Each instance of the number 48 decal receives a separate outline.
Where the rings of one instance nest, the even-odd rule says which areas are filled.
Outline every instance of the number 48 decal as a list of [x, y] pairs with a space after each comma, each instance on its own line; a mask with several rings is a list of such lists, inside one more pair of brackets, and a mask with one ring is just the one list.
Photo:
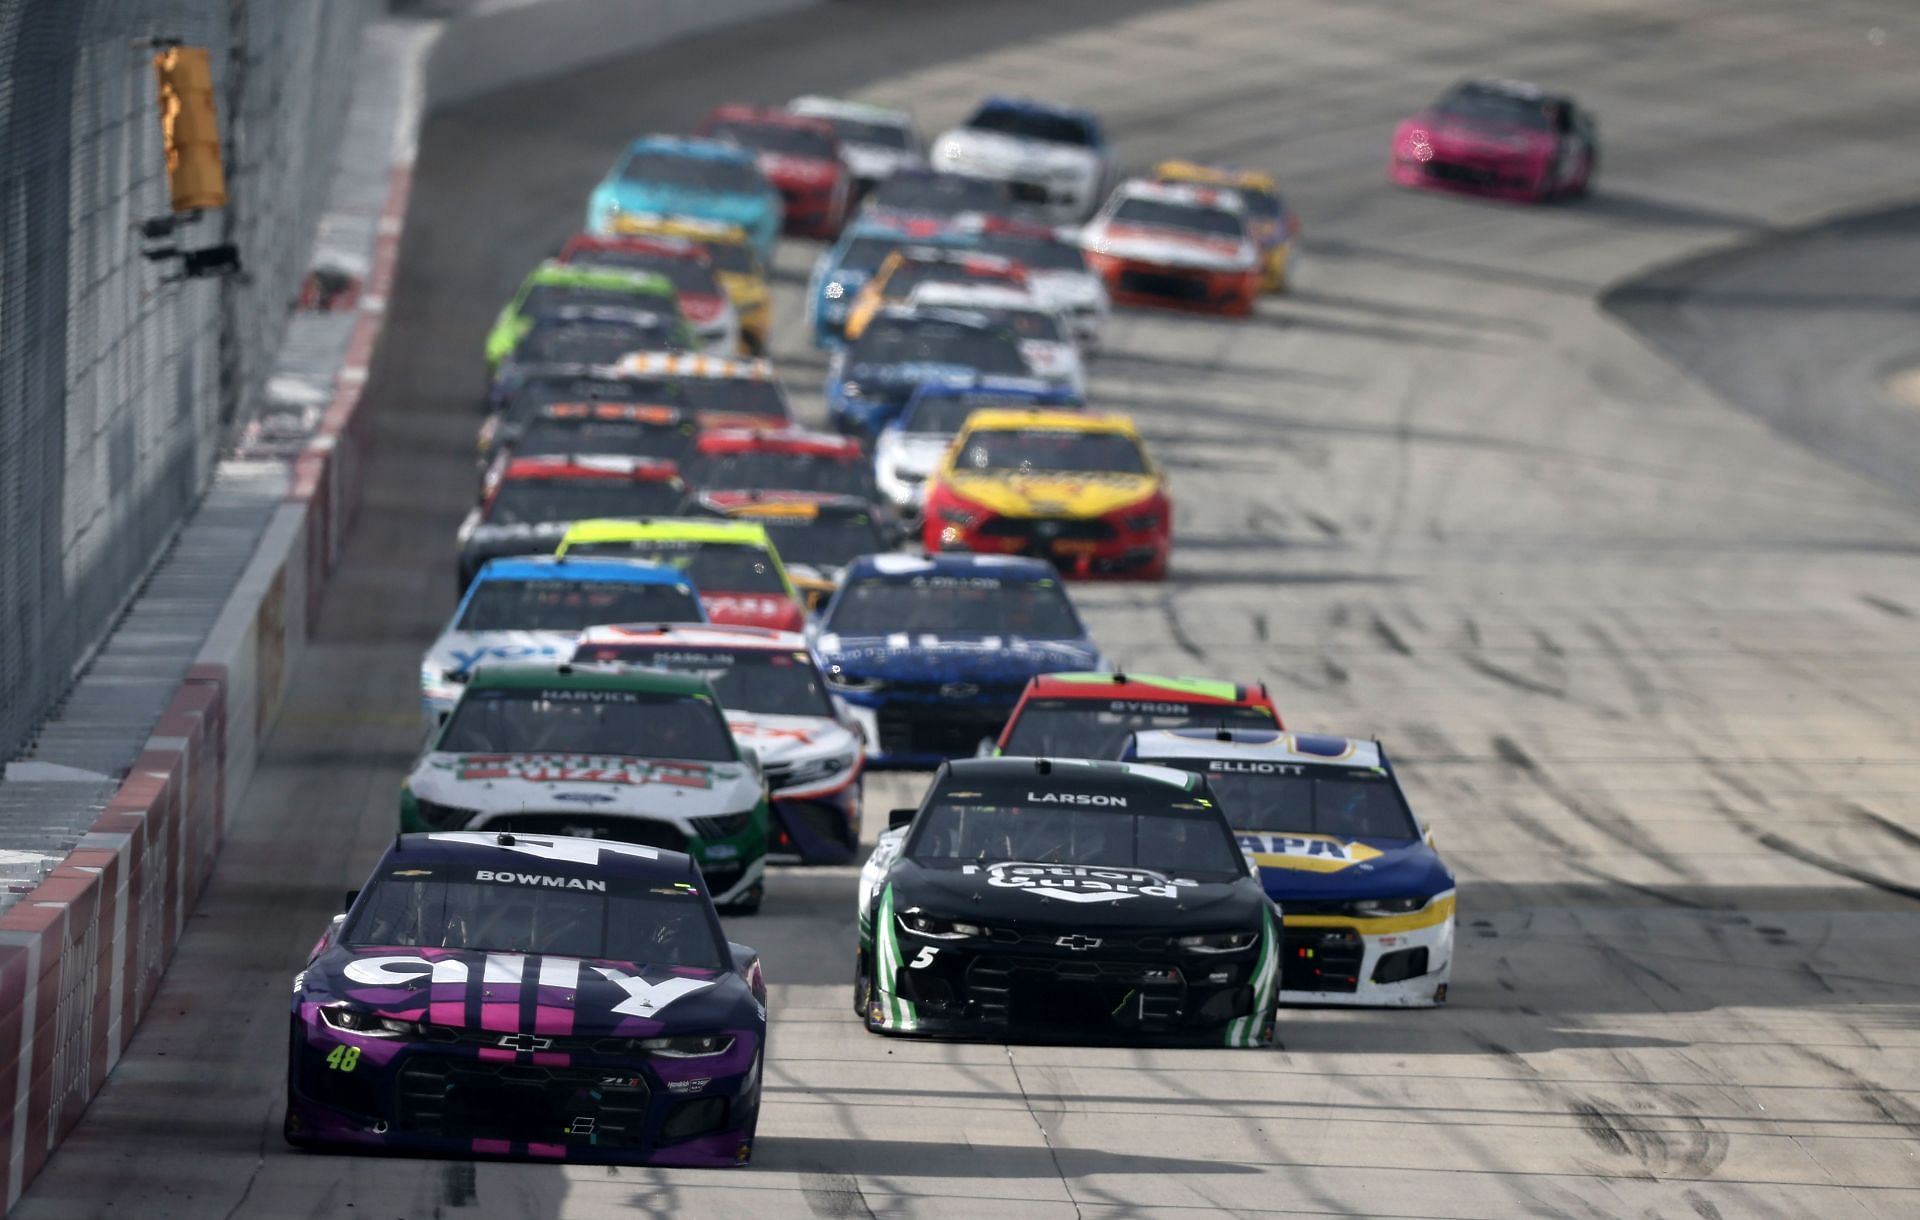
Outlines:
[[357, 1066], [362, 1050], [357, 1046], [336, 1045], [326, 1058], [326, 1063], [332, 1069], [343, 1072], [352, 1072]]

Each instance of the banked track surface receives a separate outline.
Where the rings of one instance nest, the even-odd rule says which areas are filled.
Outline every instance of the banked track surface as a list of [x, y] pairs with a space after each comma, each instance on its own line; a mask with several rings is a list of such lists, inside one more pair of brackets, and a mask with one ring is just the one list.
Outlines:
[[[1909, 189], [1911, 134], [1920, 123], [1920, 14], [1899, 3], [1667, 0], [1537, 3], [840, 3], [476, 101], [428, 122], [390, 330], [369, 390], [379, 460], [342, 575], [216, 877], [144, 1028], [104, 1093], [18, 1209], [22, 1217], [597, 1217], [649, 1212], [728, 1216], [1000, 1215], [1767, 1216], [1920, 1215], [1920, 950], [1919, 744], [1920, 512], [1714, 401], [1594, 307], [1604, 286], [1653, 264]], [[587, 188], [626, 135], [686, 125], [716, 101], [830, 90], [913, 104], [930, 130], [997, 88], [1061, 95], [1102, 109], [1128, 166], [1174, 153], [1275, 166], [1309, 226], [1300, 290], [1244, 324], [1134, 314], [1117, 319], [1094, 373], [1094, 401], [1135, 414], [1173, 471], [1179, 507], [1175, 578], [1168, 586], [1089, 588], [1080, 598], [1106, 648], [1136, 668], [1267, 676], [1292, 724], [1382, 735], [1461, 879], [1462, 936], [1452, 1005], [1438, 1012], [1289, 1011], [1273, 1053], [938, 1045], [871, 1038], [848, 1015], [853, 870], [779, 873], [762, 916], [734, 928], [765, 952], [775, 1011], [768, 1106], [751, 1170], [678, 1173], [295, 1155], [279, 1139], [287, 982], [328, 915], [392, 835], [396, 786], [419, 742], [413, 683], [419, 654], [451, 605], [451, 533], [467, 502], [479, 342], [490, 312], [523, 270], [575, 226]], [[1488, 71], [1564, 82], [1598, 109], [1607, 146], [1600, 194], [1580, 205], [1535, 210], [1395, 192], [1382, 179], [1390, 123], [1458, 74]], [[798, 286], [813, 249], [783, 251], [777, 357], [811, 413], [824, 363], [801, 339]], [[915, 776], [871, 782], [869, 826], [919, 791]]]

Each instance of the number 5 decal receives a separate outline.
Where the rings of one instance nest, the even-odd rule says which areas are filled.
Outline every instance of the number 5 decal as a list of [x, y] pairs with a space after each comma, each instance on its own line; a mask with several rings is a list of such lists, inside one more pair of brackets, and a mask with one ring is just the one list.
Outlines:
[[932, 965], [938, 950], [931, 946], [923, 946], [914, 960], [907, 964], [909, 969], [923, 969]]

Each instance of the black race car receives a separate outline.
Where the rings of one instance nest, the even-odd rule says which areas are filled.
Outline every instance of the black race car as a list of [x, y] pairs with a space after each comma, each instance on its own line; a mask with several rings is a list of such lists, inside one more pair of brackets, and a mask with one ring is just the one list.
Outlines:
[[861, 874], [854, 1009], [873, 1032], [1074, 1041], [1157, 1041], [1250, 1048], [1273, 1044], [1279, 956], [1279, 919], [1201, 776], [1160, 767], [1046, 758], [995, 758], [943, 763], [919, 810], [897, 810]]

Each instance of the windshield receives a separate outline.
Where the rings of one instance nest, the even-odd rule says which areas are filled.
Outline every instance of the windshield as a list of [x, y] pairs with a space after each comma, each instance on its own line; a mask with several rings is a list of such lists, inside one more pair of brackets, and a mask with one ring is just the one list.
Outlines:
[[607, 321], [574, 321], [539, 323], [513, 348], [512, 359], [526, 363], [545, 364], [573, 363], [588, 364], [612, 363], [629, 352], [651, 350], [673, 350], [683, 347], [681, 329], [672, 319], [659, 318], [644, 325]]
[[567, 307], [596, 307], [635, 310], [652, 310], [670, 308], [673, 304], [670, 296], [648, 291], [637, 283], [632, 288], [596, 287], [556, 284], [537, 284], [528, 289], [517, 309], [523, 319], [549, 315]]
[[567, 522], [599, 518], [613, 518], [673, 514], [683, 496], [683, 487], [674, 479], [587, 478], [518, 478], [503, 482], [483, 518], [487, 524], [499, 526]]
[[1066, 271], [1087, 273], [1088, 269], [1083, 251], [1079, 246], [1048, 237], [1000, 233], [988, 233], [981, 237], [978, 247], [982, 252], [1013, 260], [1035, 271]]
[[869, 325], [849, 348], [847, 365], [948, 364], [971, 368], [984, 375], [1028, 376], [1032, 374], [1013, 337], [1004, 331], [922, 318], [880, 318]]
[[883, 294], [889, 300], [905, 300], [917, 286], [925, 284], [976, 285], [987, 284], [1015, 284], [1014, 275], [996, 268], [978, 264], [971, 265], [943, 260], [929, 260], [909, 258], [902, 261], [887, 277]]
[[716, 704], [707, 695], [577, 687], [549, 688], [531, 687], [470, 688], [458, 702], [446, 727], [432, 748], [439, 753], [455, 753], [600, 755], [731, 763], [739, 758], [732, 737]]
[[511, 447], [516, 457], [588, 455], [643, 457], [678, 462], [683, 461], [693, 449], [695, 430], [692, 424], [661, 425], [629, 420], [583, 419], [543, 419], [533, 422]]
[[689, 461], [685, 480], [696, 489], [755, 489], [815, 492], [876, 498], [872, 469], [862, 460], [847, 460], [815, 455], [762, 452], [704, 455]]
[[1208, 728], [1275, 728], [1274, 717], [1263, 708], [1189, 703], [1175, 699], [1155, 697], [1133, 700], [1085, 699], [1030, 699], [1009, 727], [1002, 750], [1003, 754], [1104, 759], [1116, 758], [1132, 733], [1153, 729]]
[[[634, 558], [665, 564], [683, 571], [696, 587], [707, 593], [767, 593], [784, 596], [789, 592], [766, 551], [748, 544], [647, 540], [581, 543], [570, 546], [567, 554], [580, 556], [595, 555]], [[637, 621], [649, 617], [642, 615], [633, 619], [608, 621]]]
[[1087, 147], [1095, 144], [1094, 134], [1089, 124], [1080, 118], [1010, 107], [984, 107], [966, 123], [969, 128], [1000, 133], [1025, 139]]
[[789, 406], [779, 384], [769, 379], [747, 378], [688, 378], [683, 384], [684, 401], [693, 410], [699, 412], [711, 411], [760, 416], [784, 420], [791, 419]]
[[1220, 760], [1182, 759], [1155, 762], [1206, 775], [1234, 830], [1296, 834], [1322, 834], [1348, 838], [1417, 839], [1421, 835], [1394, 780], [1384, 773], [1326, 768], [1243, 759]]
[[853, 240], [847, 247], [834, 269], [836, 273], [843, 272], [871, 273], [876, 270], [886, 257], [902, 244], [903, 239], [892, 237], [864, 237]]
[[879, 146], [899, 150], [911, 150], [911, 139], [908, 130], [901, 126], [880, 122], [873, 122], [847, 117], [827, 117], [826, 121], [833, 127], [839, 139], [844, 143], [855, 143]]
[[877, 210], [907, 212], [949, 217], [962, 212], [996, 212], [1004, 210], [1011, 202], [1007, 185], [997, 180], [945, 174], [908, 173], [894, 175], [881, 183], [870, 196], [871, 206]]
[[902, 418], [901, 430], [912, 433], [956, 435], [974, 411], [991, 408], [1033, 409], [1036, 405], [1034, 398], [1015, 395], [996, 395], [990, 392], [958, 395], [925, 395], [913, 401]]
[[821, 160], [836, 160], [837, 152], [833, 140], [822, 133], [807, 128], [782, 124], [741, 121], [723, 121], [712, 124], [704, 134], [709, 138], [727, 140], [750, 149], [788, 156]]
[[574, 265], [604, 267], [650, 272], [668, 279], [679, 294], [712, 296], [721, 294], [710, 268], [693, 259], [666, 254], [629, 250], [588, 248], [581, 250], [572, 257]]
[[1007, 635], [1041, 638], [1079, 638], [1084, 632], [1063, 588], [1056, 580], [1003, 581], [996, 577], [923, 575], [906, 578], [869, 578], [847, 585], [835, 600], [823, 630], [848, 635], [910, 634]]
[[453, 630], [464, 632], [516, 631], [552, 631], [577, 632], [589, 626], [644, 621], [675, 622], [705, 621], [695, 594], [689, 587], [614, 581], [486, 579], [475, 585]]
[[630, 155], [618, 173], [624, 181], [723, 193], [765, 194], [769, 189], [756, 167], [751, 164], [718, 157], [686, 156], [657, 152], [641, 152]]
[[770, 517], [757, 518], [773, 539], [776, 549], [785, 563], [834, 568], [843, 567], [859, 557], [888, 549], [876, 523], [865, 513], [841, 513], [831, 517], [801, 520]]
[[1465, 85], [1450, 91], [1435, 104], [1434, 111], [1449, 118], [1472, 122], [1505, 124], [1541, 131], [1554, 130], [1554, 109], [1551, 100], [1540, 97], [1528, 97], [1474, 85]]
[[1144, 474], [1148, 471], [1143, 452], [1135, 438], [1120, 433], [1021, 428], [1013, 429], [977, 429], [968, 433], [954, 468], [963, 472], [1014, 471]]
[[578, 660], [622, 662], [701, 676], [710, 682], [724, 709], [758, 714], [833, 718], [836, 713], [807, 651], [785, 652], [761, 649], [734, 650], [678, 646], [654, 647], [628, 645], [585, 646], [575, 655]]
[[1244, 223], [1237, 214], [1223, 209], [1136, 197], [1123, 200], [1111, 216], [1112, 223], [1194, 232], [1211, 237], [1238, 239], [1244, 236]]
[[630, 379], [589, 375], [561, 374], [537, 374], [529, 377], [512, 391], [503, 405], [502, 414], [509, 419], [527, 419], [543, 407], [563, 403], [602, 401], [616, 403], [679, 404], [682, 400], [679, 383], [649, 379]]
[[[1238, 845], [1220, 815], [1207, 799], [1169, 786], [1140, 784], [1102, 793], [1062, 792], [1056, 775], [1051, 782], [1010, 786], [998, 784], [937, 793], [918, 818], [906, 855], [914, 861], [1003, 862], [1076, 865], [1099, 868], [1139, 868], [1187, 880], [1223, 882], [1245, 874]], [[1085, 797], [1090, 808], [1043, 802], [1047, 797]]]
[[513, 868], [514, 853], [504, 851], [498, 869], [479, 870], [435, 861], [425, 870], [402, 858], [367, 888], [342, 939], [350, 947], [399, 947], [518, 954], [677, 966], [716, 971], [724, 969], [721, 947], [699, 890], [606, 875], [591, 878], [592, 892], [501, 880], [516, 873], [545, 871]]
[[1263, 220], [1277, 220], [1284, 214], [1284, 205], [1279, 196], [1263, 188], [1236, 188], [1249, 214]]

